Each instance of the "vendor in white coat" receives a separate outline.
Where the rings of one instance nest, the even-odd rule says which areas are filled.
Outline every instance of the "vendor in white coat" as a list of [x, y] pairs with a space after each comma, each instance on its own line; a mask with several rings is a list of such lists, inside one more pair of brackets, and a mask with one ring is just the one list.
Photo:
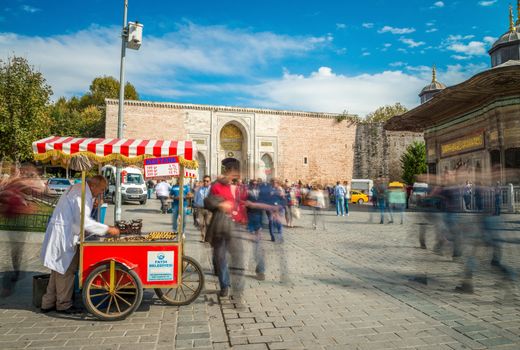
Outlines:
[[[78, 267], [79, 256], [77, 247], [79, 243], [81, 208], [81, 184], [76, 184], [63, 194], [59, 200], [48, 225], [42, 247], [41, 257], [44, 266], [52, 270], [47, 290], [42, 299], [41, 312], [55, 311], [65, 313], [76, 313], [80, 310], [75, 309], [72, 302], [74, 283], [74, 275]], [[90, 218], [90, 213], [93, 206], [94, 199], [105, 191], [108, 182], [101, 176], [95, 176], [87, 180], [85, 200], [85, 218], [84, 225], [85, 231], [93, 235], [119, 235], [118, 228], [108, 226], [97, 222]]]

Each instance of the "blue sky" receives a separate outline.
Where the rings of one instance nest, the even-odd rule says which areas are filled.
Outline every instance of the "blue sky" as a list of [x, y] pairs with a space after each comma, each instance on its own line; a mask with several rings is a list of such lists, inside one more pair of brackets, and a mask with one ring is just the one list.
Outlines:
[[[129, 0], [129, 19], [144, 23], [143, 45], [139, 51], [127, 50], [127, 79], [135, 85], [142, 98], [148, 100], [332, 112], [346, 111], [362, 116], [380, 106], [400, 102], [411, 108], [419, 103], [417, 92], [431, 80], [431, 65], [437, 65], [439, 80], [449, 85], [456, 84], [489, 67], [487, 51], [496, 38], [508, 30], [508, 0], [434, 0], [296, 1], [241, 1], [237, 0], [147, 1]], [[15, 55], [25, 57], [45, 75], [54, 92], [54, 97], [80, 95], [85, 92], [94, 77], [104, 75], [118, 76], [123, 0], [104, 0], [77, 1], [49, 0], [45, 1], [3, 0], [0, 6], [0, 59]]]

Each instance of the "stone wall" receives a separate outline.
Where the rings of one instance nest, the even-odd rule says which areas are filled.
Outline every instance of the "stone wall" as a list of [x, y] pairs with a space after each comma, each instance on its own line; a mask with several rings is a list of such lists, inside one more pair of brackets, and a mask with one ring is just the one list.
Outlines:
[[[339, 180], [352, 180], [353, 148], [356, 125], [348, 121], [338, 123], [334, 118], [326, 119], [303, 117], [285, 117], [280, 126], [280, 178], [292, 181], [302, 180], [308, 182], [318, 182], [324, 184], [334, 183]], [[304, 164], [304, 158], [307, 158], [307, 164]]]
[[401, 164], [400, 160], [401, 156], [406, 150], [407, 146], [416, 141], [424, 141], [423, 133], [385, 131], [382, 123], [376, 124], [359, 124], [356, 128], [353, 177], [363, 179], [374, 179], [381, 175], [387, 177], [391, 180], [400, 181], [402, 176]]
[[[260, 173], [261, 158], [267, 154], [272, 159], [274, 166], [274, 175], [283, 180], [313, 182], [328, 184], [355, 178], [376, 178], [380, 173], [398, 181], [401, 177], [400, 157], [408, 145], [415, 140], [422, 140], [422, 134], [401, 132], [385, 132], [381, 124], [355, 124], [348, 120], [338, 122], [333, 115], [328, 114], [198, 105], [189, 105], [169, 103], [138, 102], [125, 102], [124, 138], [128, 138], [184, 140], [189, 138], [197, 141], [199, 150], [206, 160], [206, 166], [202, 171], [206, 171], [215, 177], [220, 171], [220, 161], [224, 158], [219, 149], [219, 136], [221, 128], [229, 122], [235, 123], [243, 130], [245, 138], [245, 147], [240, 162], [247, 165], [241, 176], [248, 177], [258, 177]], [[109, 100], [107, 104], [106, 137], [117, 137], [117, 101]]]

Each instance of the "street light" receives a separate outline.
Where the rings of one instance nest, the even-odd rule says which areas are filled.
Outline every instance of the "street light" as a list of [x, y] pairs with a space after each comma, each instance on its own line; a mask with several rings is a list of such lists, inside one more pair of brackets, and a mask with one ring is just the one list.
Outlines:
[[[124, 90], [125, 84], [124, 77], [126, 48], [137, 50], [140, 48], [142, 41], [142, 34], [143, 24], [136, 22], [127, 22], [128, 0], [124, 0], [124, 10], [122, 34], [122, 38], [120, 72], [120, 80], [119, 78], [120, 86], [119, 95], [118, 118], [118, 125], [117, 138], [123, 138], [123, 130], [124, 126], [123, 122], [124, 102]], [[122, 169], [120, 164], [117, 164], [116, 171], [116, 185], [115, 202], [114, 217], [115, 221], [121, 221], [121, 171]]]

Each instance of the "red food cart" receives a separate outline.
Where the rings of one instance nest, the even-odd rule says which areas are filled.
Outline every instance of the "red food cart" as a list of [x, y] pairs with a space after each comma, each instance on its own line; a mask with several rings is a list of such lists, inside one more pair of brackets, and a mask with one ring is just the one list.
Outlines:
[[[82, 201], [81, 208], [79, 284], [86, 309], [97, 318], [103, 320], [116, 320], [123, 319], [135, 311], [142, 301], [144, 288], [153, 288], [160, 299], [168, 305], [185, 305], [194, 301], [200, 294], [204, 285], [204, 275], [198, 261], [184, 254], [183, 215], [180, 215], [179, 232], [156, 232], [143, 236], [136, 235], [119, 239], [86, 240], [84, 229], [85, 197], [85, 173], [92, 162], [100, 164], [111, 163], [122, 165], [141, 163], [146, 159], [157, 157], [169, 157], [172, 163], [177, 164], [178, 172], [170, 175], [179, 177], [179, 185], [183, 188], [184, 177], [195, 177], [198, 164], [193, 158], [196, 153], [193, 141], [176, 141], [78, 138], [52, 136], [45, 139], [33, 142], [34, 160], [70, 166], [82, 171]], [[184, 202], [183, 191], [180, 191], [179, 207], [182, 214]]]

